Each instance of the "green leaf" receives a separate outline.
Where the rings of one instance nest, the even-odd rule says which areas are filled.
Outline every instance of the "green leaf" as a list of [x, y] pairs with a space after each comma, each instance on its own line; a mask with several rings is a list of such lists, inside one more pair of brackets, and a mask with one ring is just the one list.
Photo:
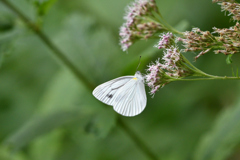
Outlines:
[[2, 64], [4, 60], [4, 52], [0, 51], [0, 69], [2, 65]]
[[[41, 135], [48, 133], [52, 130], [66, 124], [81, 120], [79, 124], [80, 126], [91, 118], [95, 113], [94, 119], [90, 121], [94, 122], [94, 127], [97, 131], [97, 136], [101, 138], [106, 137], [111, 129], [115, 126], [116, 118], [116, 114], [111, 107], [107, 108], [102, 108], [98, 106], [104, 105], [95, 99], [77, 79], [69, 72], [65, 70], [62, 70], [54, 77], [46, 91], [41, 101], [40, 101], [37, 114], [25, 124], [16, 132], [11, 135], [5, 142], [7, 144], [11, 147], [13, 151], [19, 150], [28, 143]], [[97, 103], [102, 105], [96, 105]]]
[[9, 146], [13, 152], [18, 150], [37, 137], [50, 131], [55, 128], [59, 127], [65, 124], [69, 123], [78, 119], [84, 117], [85, 112], [78, 110], [64, 110], [56, 112], [47, 114], [46, 115], [36, 116], [29, 121], [16, 132], [9, 136], [5, 141], [5, 145]]
[[[103, 105], [96, 100], [92, 95], [88, 88], [87, 88], [70, 72], [67, 70], [63, 69], [58, 72], [55, 75], [49, 83], [41, 100], [40, 101], [37, 114], [44, 114], [49, 113], [56, 112], [59, 110], [63, 110], [67, 109], [67, 110], [79, 108], [81, 106], [87, 106], [89, 107], [84, 107], [84, 111], [87, 115], [88, 112], [91, 116], [91, 114], [98, 111], [103, 108]], [[100, 103], [100, 108], [99, 106]]]
[[[1, 130], [0, 135], [1, 139], [5, 138], [8, 134], [16, 130], [32, 116], [34, 110], [35, 110], [44, 89], [51, 78], [51, 77], [57, 68], [55, 63], [47, 56], [48, 50], [40, 43], [38, 38], [34, 36], [27, 34], [23, 34], [22, 30], [18, 29], [11, 32], [5, 32], [0, 35], [0, 43], [2, 44], [0, 47], [1, 53], [4, 58], [3, 66], [0, 70], [1, 73], [0, 76], [0, 119], [1, 122], [8, 122], [6, 123], [1, 123], [0, 126]], [[17, 117], [19, 118], [12, 118]]]
[[58, 0], [47, 0], [45, 1], [35, 1], [35, 3], [34, 3], [37, 8], [37, 14], [40, 16], [44, 16], [49, 10], [57, 1]]
[[53, 160], [58, 159], [58, 155], [63, 151], [61, 150], [64, 146], [63, 147], [62, 142], [64, 139], [64, 130], [62, 129], [59, 129], [55, 130], [50, 133], [40, 137], [37, 139], [32, 143], [31, 144], [29, 148], [31, 157], [34, 157], [34, 160]]
[[238, 71], [238, 67], [236, 70], [236, 77], [239, 77]]
[[[98, 25], [94, 19], [90, 17], [84, 17], [78, 14], [71, 14], [63, 21], [62, 30], [65, 32], [62, 32], [57, 36], [55, 38], [57, 44], [61, 48], [84, 75], [84, 76], [88, 78], [90, 82], [94, 84], [98, 84], [116, 77], [123, 76], [122, 72], [122, 68], [124, 68], [130, 64], [134, 60], [138, 61], [139, 57], [138, 55], [130, 54], [127, 55], [121, 51], [117, 41], [113, 37], [108, 30]], [[134, 68], [128, 68], [128, 74], [134, 74], [137, 66], [137, 63]], [[69, 41], [66, 44], [66, 38]]]
[[229, 54], [226, 59], [226, 63], [228, 64], [232, 64], [232, 54]]
[[77, 105], [80, 104], [84, 104], [84, 99], [88, 99], [86, 97], [91, 95], [89, 95], [85, 96], [84, 94], [89, 91], [78, 81], [78, 79], [68, 71], [64, 69], [59, 71], [58, 71], [49, 83], [40, 101], [39, 106], [38, 112], [45, 113], [58, 111], [60, 109], [74, 109], [79, 106]]
[[0, 15], [0, 32], [4, 32], [12, 30], [14, 27], [14, 21], [12, 17], [5, 15]]
[[28, 160], [28, 158], [26, 156], [21, 153], [15, 153], [13, 157], [13, 155], [9, 149], [8, 147], [4, 146], [0, 146], [0, 159], [3, 160]]
[[90, 94], [85, 94], [88, 93], [85, 87], [69, 72], [65, 70], [61, 70], [63, 71], [58, 72], [49, 84], [49, 86], [46, 90], [42, 98], [39, 103], [38, 110], [34, 116], [28, 121], [17, 131], [7, 138], [6, 143], [7, 144], [12, 147], [12, 150], [18, 150], [39, 136], [49, 132], [54, 129], [66, 124], [73, 123], [71, 122], [87, 119], [89, 116], [98, 111], [94, 104], [98, 101], [93, 101], [94, 97]]
[[114, 112], [111, 106], [110, 106], [103, 110], [99, 113], [87, 124], [85, 128], [86, 132], [95, 134], [97, 137], [101, 138], [105, 138], [114, 126], [116, 125], [117, 113]]
[[235, 77], [234, 70], [232, 66], [231, 68], [232, 72], [232, 76]]
[[[5, 18], [8, 17], [10, 16], [5, 15], [5, 17], [2, 15], [0, 15], [0, 69], [6, 55], [11, 54], [13, 51], [13, 44], [17, 39], [22, 32], [22, 31], [19, 26], [15, 25], [15, 23], [13, 23], [13, 18]], [[6, 21], [2, 19], [7, 19], [6, 22], [2, 22], [4, 21]], [[4, 18], [2, 18], [3, 16]]]
[[194, 156], [195, 160], [224, 160], [232, 153], [233, 153], [234, 149], [240, 142], [240, 100], [235, 106], [227, 108], [228, 109], [223, 110], [216, 120], [212, 130], [202, 137], [199, 144], [196, 149], [195, 154]]

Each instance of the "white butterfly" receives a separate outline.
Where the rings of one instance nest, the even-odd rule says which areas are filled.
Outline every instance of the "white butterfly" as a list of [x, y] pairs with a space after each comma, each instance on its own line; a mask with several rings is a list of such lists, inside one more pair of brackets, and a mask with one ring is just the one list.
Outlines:
[[146, 106], [147, 101], [144, 83], [144, 78], [139, 71], [137, 71], [134, 76], [125, 76], [114, 79], [104, 83], [96, 87], [93, 91], [93, 95], [99, 100], [108, 105], [111, 105], [116, 112], [124, 116], [129, 116], [129, 117], [138, 115], [139, 114], [143, 111]]

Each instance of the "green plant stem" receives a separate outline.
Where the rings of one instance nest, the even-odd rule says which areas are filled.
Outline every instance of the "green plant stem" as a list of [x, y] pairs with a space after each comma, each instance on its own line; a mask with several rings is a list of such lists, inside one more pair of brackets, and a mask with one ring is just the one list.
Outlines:
[[158, 158], [154, 155], [156, 154], [153, 154], [151, 150], [150, 151], [148, 147], [145, 147], [147, 146], [143, 143], [142, 143], [141, 139], [132, 131], [132, 129], [127, 126], [122, 119], [118, 119], [118, 122], [119, 124], [126, 133], [130, 136], [132, 140], [134, 140], [135, 143], [137, 147], [138, 147], [145, 151], [145, 153], [150, 159], [154, 160], [158, 160]]
[[182, 54], [181, 55], [181, 56], [186, 64], [187, 64], [191, 67], [192, 71], [206, 77], [213, 78], [217, 78], [215, 79], [221, 78], [222, 78], [222, 77], [211, 75], [204, 72], [197, 68], [189, 62], [187, 58]]
[[183, 34], [183, 33], [177, 30], [170, 25], [163, 17], [159, 11], [157, 13], [161, 20], [160, 23], [163, 23], [166, 28], [168, 28], [168, 30], [176, 34], [184, 35]]
[[[89, 90], [93, 90], [94, 89], [94, 85], [89, 82], [88, 80], [81, 72], [68, 58], [63, 52], [59, 49], [55, 45], [42, 31], [38, 26], [33, 23], [21, 12], [12, 4], [7, 0], [0, 0], [0, 2], [1, 2], [11, 10], [19, 16], [26, 25], [29, 28], [33, 30], [36, 34], [42, 41], [47, 46], [51, 49], [53, 54], [60, 59], [63, 64], [71, 71], [72, 71], [75, 76], [87, 86]], [[139, 149], [147, 156], [151, 159], [157, 159], [156, 157], [147, 146], [137, 135], [132, 129], [119, 118], [119, 120], [118, 121], [120, 126], [124, 129], [126, 134], [131, 138]]]
[[171, 81], [192, 81], [207, 80], [240, 80], [240, 77], [228, 77], [224, 76], [226, 77], [220, 77], [206, 78], [191, 78], [193, 79], [189, 78], [181, 79], [182, 78], [176, 79], [178, 78], [170, 80]]

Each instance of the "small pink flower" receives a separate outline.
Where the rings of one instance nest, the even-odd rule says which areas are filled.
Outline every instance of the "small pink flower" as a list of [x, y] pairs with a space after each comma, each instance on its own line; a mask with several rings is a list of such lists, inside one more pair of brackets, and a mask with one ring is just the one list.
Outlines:
[[150, 94], [153, 95], [157, 92], [156, 91], [163, 87], [163, 86], [171, 81], [171, 79], [175, 79], [177, 78], [184, 77], [188, 76], [192, 74], [192, 71], [188, 69], [182, 60], [180, 52], [177, 48], [173, 47], [168, 48], [170, 49], [166, 49], [166, 53], [165, 51], [162, 60], [161, 58], [162, 62], [161, 63], [159, 58], [155, 63], [154, 63], [148, 66], [147, 73], [147, 74], [145, 77], [147, 83], [150, 88], [151, 89]]
[[147, 39], [152, 36], [157, 32], [167, 30], [163, 28], [161, 24], [153, 20], [151, 20], [154, 15], [153, 12], [158, 12], [156, 4], [154, 0], [135, 0], [135, 2], [134, 2], [126, 8], [126, 13], [124, 17], [125, 22], [120, 28], [120, 34], [119, 32], [120, 38], [120, 44], [123, 51], [126, 51], [136, 40], [143, 39]]
[[240, 19], [240, 4], [233, 0], [213, 0], [213, 2], [221, 2], [217, 4], [221, 5], [222, 12], [223, 11], [227, 11], [229, 12], [228, 16], [232, 16], [233, 20], [239, 21]]
[[168, 32], [169, 33], [160, 35], [160, 39], [157, 45], [154, 46], [157, 47], [159, 49], [165, 48], [165, 49], [172, 45], [172, 42], [174, 42], [174, 37], [172, 33]]

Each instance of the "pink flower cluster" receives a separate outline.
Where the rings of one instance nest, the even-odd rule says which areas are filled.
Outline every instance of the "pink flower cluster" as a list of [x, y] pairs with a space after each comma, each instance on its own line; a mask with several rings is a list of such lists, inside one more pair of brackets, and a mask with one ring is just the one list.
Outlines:
[[212, 0], [213, 3], [220, 2], [232, 2], [232, 3], [236, 0]]
[[213, 28], [214, 32], [210, 33], [209, 31], [202, 31], [198, 28], [193, 28], [190, 32], [188, 31], [184, 32], [184, 38], [179, 38], [179, 41], [183, 42], [183, 46], [187, 49], [184, 50], [185, 52], [190, 51], [200, 51], [200, 53], [194, 58], [196, 59], [203, 55], [211, 50], [212, 50], [216, 53], [214, 54], [222, 53], [226, 55], [238, 53], [240, 49], [240, 24], [236, 22], [236, 25], [232, 27], [220, 29], [215, 27]]
[[138, 21], [138, 18], [142, 16], [152, 15], [151, 14], [151, 12], [152, 10], [157, 12], [158, 11], [157, 9], [156, 2], [153, 0], [135, 0], [131, 5], [127, 6], [126, 12], [126, 16], [125, 14], [124, 19], [126, 20], [126, 24], [129, 28], [131, 26], [136, 22], [134, 21]]
[[240, 19], [240, 4], [238, 3], [233, 3], [236, 1], [232, 0], [213, 0], [213, 2], [221, 2], [223, 3], [219, 3], [217, 4], [221, 5], [222, 12], [223, 11], [228, 11], [229, 13], [228, 17], [229, 16], [231, 15], [233, 19], [234, 20], [235, 20], [239, 21]]
[[218, 41], [222, 43], [222, 48], [221, 50], [217, 50], [213, 51], [217, 54], [220, 53], [226, 54], [225, 55], [238, 53], [240, 49], [240, 24], [238, 23], [236, 23], [236, 25], [232, 27], [228, 28], [230, 29], [226, 28], [221, 29], [214, 27], [213, 30], [214, 28], [214, 32], [212, 33], [216, 33], [220, 36], [217, 38], [216, 38]]
[[159, 88], [164, 86], [165, 85], [161, 84], [161, 78], [162, 70], [160, 69], [162, 65], [159, 61], [160, 60], [156, 61], [156, 64], [151, 64], [153, 65], [148, 66], [147, 72], [149, 72], [145, 77], [147, 84], [151, 89], [150, 94], [153, 95], [154, 95]]
[[171, 79], [175, 79], [180, 77], [183, 76], [187, 76], [187, 70], [183, 64], [183, 60], [182, 62], [180, 51], [176, 48], [169, 48], [171, 49], [166, 49], [166, 52], [164, 52], [164, 55], [162, 59], [163, 61], [162, 63], [158, 62], [160, 61], [159, 59], [153, 64], [148, 66], [147, 72], [148, 72], [145, 78], [148, 85], [151, 89], [150, 94], [154, 95], [159, 88], [163, 87], [163, 86], [171, 81]]
[[164, 34], [160, 35], [160, 39], [157, 45], [154, 46], [157, 47], [159, 49], [165, 48], [166, 49], [170, 47], [174, 41], [174, 37], [172, 33], [170, 32], [166, 33], [168, 34]]
[[154, 0], [135, 0], [132, 4], [128, 6], [126, 10], [126, 14], [124, 17], [125, 22], [120, 28], [120, 34], [119, 32], [120, 38], [120, 44], [123, 51], [126, 51], [136, 40], [141, 39], [147, 39], [155, 34], [155, 33], [160, 31], [164, 29], [161, 25], [161, 24], [152, 19], [154, 16], [153, 12], [157, 13], [158, 11], [156, 4]]
[[183, 45], [186, 49], [184, 50], [185, 52], [190, 51], [200, 51], [200, 53], [194, 58], [197, 59], [202, 55], [203, 55], [211, 50], [212, 47], [215, 46], [219, 45], [215, 36], [214, 36], [208, 31], [202, 31], [198, 28], [192, 28], [192, 31], [188, 31], [184, 32], [184, 38], [178, 38], [178, 42], [179, 41], [183, 42], [184, 45]]
[[131, 30], [127, 27], [125, 25], [124, 23], [124, 25], [120, 27], [120, 31], [119, 35], [121, 36], [120, 44], [123, 51], [125, 51], [132, 45], [133, 41]]
[[192, 31], [188, 31], [184, 32], [184, 38], [179, 38], [178, 40], [183, 42], [185, 49], [186, 53], [188, 51], [200, 51], [198, 50], [204, 51], [200, 54], [202, 55], [208, 51], [209, 51], [208, 49], [212, 46], [216, 45], [216, 41], [217, 42], [214, 36], [208, 31], [202, 31], [198, 28], [193, 28]]

